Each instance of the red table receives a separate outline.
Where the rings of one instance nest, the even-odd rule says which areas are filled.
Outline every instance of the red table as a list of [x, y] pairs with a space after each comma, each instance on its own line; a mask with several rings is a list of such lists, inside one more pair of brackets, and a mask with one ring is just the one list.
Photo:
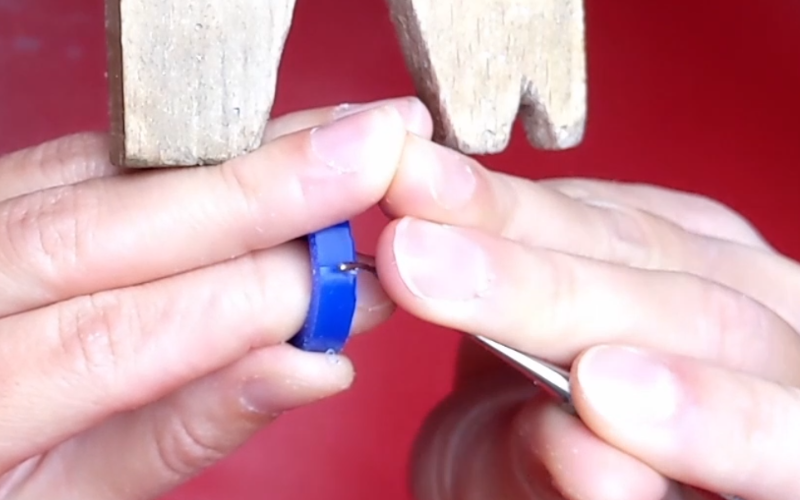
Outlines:
[[[590, 121], [584, 146], [560, 155], [528, 149], [519, 133], [507, 153], [486, 160], [492, 167], [530, 177], [579, 175], [654, 182], [707, 194], [731, 204], [751, 218], [780, 249], [800, 257], [799, 215], [800, 122], [800, 4], [792, 0], [675, 0], [667, 2], [632, 0], [588, 0]], [[448, 391], [457, 336], [400, 315], [379, 331], [355, 341], [349, 350], [360, 373], [356, 385], [349, 393], [287, 416], [234, 456], [174, 494], [169, 499], [373, 500], [407, 500], [406, 462], [410, 444], [423, 415]], [[0, 0], [0, 153], [82, 129], [106, 129], [107, 118], [102, 0]], [[300, 0], [279, 83], [277, 112], [346, 101], [362, 101], [412, 92], [382, 0]], [[357, 221], [363, 247], [368, 250], [384, 221], [374, 212]]]

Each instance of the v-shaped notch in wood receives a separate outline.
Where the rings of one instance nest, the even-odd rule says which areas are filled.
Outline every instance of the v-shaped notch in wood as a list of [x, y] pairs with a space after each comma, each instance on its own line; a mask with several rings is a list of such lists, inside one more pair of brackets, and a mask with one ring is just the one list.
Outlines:
[[[292, 21], [295, 0], [106, 0], [112, 124], [112, 162], [133, 167], [215, 165], [259, 148], [274, 99], [281, 56]], [[507, 146], [515, 119], [521, 113], [530, 143], [542, 149], [565, 149], [577, 145], [583, 139], [586, 117], [586, 65], [582, 0], [387, 0], [418, 93], [435, 117], [435, 140], [470, 154], [500, 153]]]
[[578, 145], [583, 139], [587, 111], [586, 68], [583, 0], [387, 0], [407, 62], [419, 94], [434, 115], [436, 140], [468, 154], [487, 154], [500, 152], [508, 146], [514, 121], [520, 112], [530, 144], [542, 149], [566, 149]]

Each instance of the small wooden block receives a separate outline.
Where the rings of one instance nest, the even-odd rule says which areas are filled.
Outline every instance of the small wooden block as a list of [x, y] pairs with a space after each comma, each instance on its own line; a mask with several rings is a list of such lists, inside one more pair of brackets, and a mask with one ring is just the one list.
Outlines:
[[260, 146], [264, 130], [274, 99], [278, 68], [294, 10], [294, 0], [106, 0], [112, 132], [112, 161], [118, 165], [134, 167], [191, 166], [217, 164], [252, 151]]
[[499, 153], [507, 147], [514, 122], [521, 106], [523, 123], [530, 143], [541, 149], [566, 149], [578, 145], [583, 139], [587, 111], [586, 66], [583, 0], [387, 0], [395, 26], [419, 95], [434, 115], [436, 140], [468, 154]]

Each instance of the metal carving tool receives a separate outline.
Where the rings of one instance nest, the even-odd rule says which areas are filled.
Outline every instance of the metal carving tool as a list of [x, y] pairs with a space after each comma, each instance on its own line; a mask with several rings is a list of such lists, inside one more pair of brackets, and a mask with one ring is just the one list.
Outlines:
[[[538, 386], [547, 393], [563, 403], [562, 407], [572, 414], [577, 415], [573, 406], [570, 383], [570, 374], [567, 370], [482, 336], [476, 334], [475, 338], [490, 350], [533, 381]], [[718, 494], [719, 500], [745, 500], [737, 496]]]

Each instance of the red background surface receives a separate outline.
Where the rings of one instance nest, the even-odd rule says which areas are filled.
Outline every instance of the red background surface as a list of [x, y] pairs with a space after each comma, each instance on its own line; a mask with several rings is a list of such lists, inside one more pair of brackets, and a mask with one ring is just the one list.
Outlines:
[[[800, 233], [797, 228], [800, 145], [800, 4], [793, 0], [677, 0], [656, 3], [637, 0], [587, 0], [590, 85], [590, 120], [585, 144], [577, 150], [554, 155], [528, 149], [519, 132], [507, 153], [485, 159], [492, 167], [530, 177], [579, 175], [654, 182], [707, 194], [729, 203], [750, 217], [780, 249], [800, 257]], [[415, 431], [426, 413], [449, 388], [457, 336], [400, 315], [379, 331], [355, 341], [349, 349], [360, 373], [352, 392], [287, 416], [234, 456], [175, 493], [169, 499], [407, 500], [406, 459]], [[0, 0], [0, 153], [79, 130], [107, 128], [102, 0]], [[373, 99], [413, 92], [382, 0], [299, 0], [279, 83], [276, 113], [314, 106]], [[374, 213], [359, 220], [358, 230], [364, 247], [368, 249], [384, 221]]]

